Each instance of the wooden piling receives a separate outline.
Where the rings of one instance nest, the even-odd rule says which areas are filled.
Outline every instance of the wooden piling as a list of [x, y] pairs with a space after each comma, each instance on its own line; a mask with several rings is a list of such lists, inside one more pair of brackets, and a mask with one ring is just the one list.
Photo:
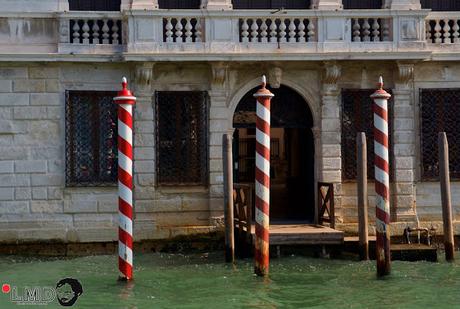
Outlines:
[[364, 132], [357, 133], [357, 151], [358, 181], [358, 206], [359, 228], [359, 252], [361, 260], [369, 260], [368, 230], [368, 201], [367, 178], [367, 149], [366, 136]]
[[235, 247], [234, 234], [233, 193], [233, 170], [232, 143], [233, 137], [229, 134], [224, 134], [222, 139], [223, 151], [223, 161], [224, 183], [224, 204], [225, 238], [225, 258], [226, 262], [234, 263], [235, 259]]
[[445, 132], [439, 132], [438, 135], [439, 159], [440, 182], [441, 190], [442, 208], [443, 224], [443, 228], [445, 251], [446, 261], [454, 261], [454, 239], [452, 223], [452, 213], [451, 198], [450, 185], [449, 162], [449, 154], [447, 137]]

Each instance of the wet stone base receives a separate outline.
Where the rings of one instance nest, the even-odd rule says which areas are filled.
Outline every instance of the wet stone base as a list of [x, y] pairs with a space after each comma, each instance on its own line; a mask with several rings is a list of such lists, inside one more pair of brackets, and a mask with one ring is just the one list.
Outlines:
[[[7, 243], [0, 244], [0, 254], [5, 255], [45, 256], [82, 256], [95, 255], [116, 254], [118, 246], [117, 242], [70, 243], [54, 241], [28, 243], [27, 242]], [[148, 240], [134, 243], [134, 252], [138, 253], [157, 252], [180, 253], [206, 252], [220, 250], [224, 250], [224, 237], [222, 233], [211, 233], [207, 234], [180, 236], [171, 239], [159, 240]]]

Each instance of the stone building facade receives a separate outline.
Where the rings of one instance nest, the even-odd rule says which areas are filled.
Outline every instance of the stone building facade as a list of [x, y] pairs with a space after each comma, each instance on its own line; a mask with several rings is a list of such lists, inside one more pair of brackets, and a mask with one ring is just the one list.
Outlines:
[[[457, 176], [460, 160], [455, 124], [448, 115], [457, 107], [454, 98], [460, 96], [459, 27], [460, 11], [439, 12], [431, 10], [417, 0], [394, 0], [381, 3], [382, 9], [353, 9], [353, 1], [329, 0], [314, 0], [304, 9], [282, 9], [278, 15], [271, 6], [264, 9], [234, 9], [230, 0], [203, 0], [196, 9], [165, 9], [155, 0], [120, 1], [121, 10], [109, 12], [70, 10], [67, 0], [0, 0], [0, 175], [0, 242], [55, 240], [70, 242], [112, 241], [117, 239], [117, 188], [109, 181], [98, 183], [69, 181], [71, 166], [69, 155], [85, 156], [69, 150], [74, 145], [91, 145], [94, 135], [86, 135], [81, 123], [100, 124], [83, 112], [72, 119], [69, 104], [78, 104], [71, 97], [83, 91], [94, 93], [118, 91], [122, 75], [126, 76], [138, 99], [135, 109], [134, 195], [135, 199], [134, 236], [136, 240], [169, 238], [178, 235], [210, 232], [218, 229], [223, 207], [222, 134], [235, 132], [235, 114], [244, 98], [259, 85], [261, 75], [266, 74], [273, 90], [280, 89], [279, 104], [290, 106], [289, 90], [303, 100], [305, 112], [312, 120], [299, 131], [311, 137], [307, 157], [301, 152], [280, 160], [280, 171], [287, 171], [284, 165], [302, 164], [302, 158], [309, 158], [313, 168], [305, 182], [310, 187], [304, 207], [316, 210], [316, 185], [319, 181], [334, 183], [336, 228], [352, 233], [357, 232], [357, 211], [356, 182], [348, 164], [354, 151], [345, 141], [359, 129], [356, 125], [357, 106], [370, 104], [370, 99], [357, 90], [374, 90], [379, 76], [385, 77], [385, 87], [392, 93], [391, 134], [392, 164], [391, 186], [393, 231], [400, 234], [406, 225], [441, 226], [441, 202], [439, 184], [436, 180], [436, 162], [427, 162], [430, 153], [437, 152], [437, 145], [431, 145], [427, 128], [448, 130], [451, 143], [452, 192], [455, 220], [460, 216], [460, 187]], [[207, 117], [198, 125], [205, 134], [201, 143], [190, 145], [191, 156], [197, 144], [205, 149], [198, 149], [200, 181], [187, 181], [187, 175], [177, 176], [180, 184], [161, 180], [162, 166], [157, 160], [167, 160], [161, 148], [178, 150], [177, 140], [193, 139], [188, 131], [181, 136], [175, 130], [179, 124], [170, 124], [177, 144], [170, 144], [161, 137], [159, 101], [162, 94], [181, 91], [180, 98], [203, 92]], [[369, 217], [374, 217], [373, 184], [370, 178]], [[422, 109], [431, 106], [449, 106], [430, 120], [430, 109]], [[72, 126], [81, 132], [80, 140], [73, 140]], [[347, 105], [346, 93], [357, 97]], [[372, 125], [359, 118], [363, 130]], [[175, 177], [174, 171], [166, 170], [165, 176]], [[168, 113], [193, 113], [170, 109]], [[174, 162], [183, 157], [179, 154], [170, 158]], [[107, 164], [110, 155], [98, 160]], [[181, 164], [168, 162], [180, 171]], [[79, 162], [80, 177], [86, 177]], [[455, 232], [459, 233], [460, 225], [455, 224]]]

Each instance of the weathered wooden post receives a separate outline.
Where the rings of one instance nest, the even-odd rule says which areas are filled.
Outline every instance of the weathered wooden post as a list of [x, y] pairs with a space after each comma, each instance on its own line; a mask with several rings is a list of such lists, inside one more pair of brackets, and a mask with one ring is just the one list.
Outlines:
[[233, 162], [232, 153], [232, 136], [229, 134], [224, 134], [222, 139], [223, 151], [223, 161], [224, 183], [224, 202], [225, 240], [225, 258], [226, 262], [234, 263], [235, 259], [235, 248], [234, 233], [233, 194], [233, 175], [232, 160]]
[[367, 149], [366, 136], [364, 132], [357, 133], [357, 145], [358, 185], [358, 206], [359, 228], [359, 252], [361, 260], [369, 260], [368, 237], [368, 201], [367, 178]]
[[376, 208], [376, 244], [377, 250], [376, 254], [377, 266], [377, 275], [380, 277], [390, 274], [391, 268], [390, 235], [390, 204], [389, 181], [389, 153], [388, 146], [389, 142], [388, 137], [388, 99], [392, 96], [383, 89], [383, 78], [380, 76], [379, 85], [379, 89], [374, 92], [371, 97], [374, 101], [373, 107], [374, 117], [374, 150], [375, 156], [374, 160], [375, 174]]
[[439, 157], [440, 184], [441, 188], [442, 207], [443, 225], [445, 251], [446, 261], [454, 261], [454, 239], [452, 223], [452, 212], [451, 199], [450, 184], [449, 161], [449, 151], [447, 138], [445, 132], [439, 132], [438, 135]]
[[255, 262], [255, 273], [259, 276], [267, 276], [269, 272], [269, 213], [270, 191], [270, 103], [271, 99], [274, 95], [266, 88], [266, 79], [263, 75], [262, 82], [262, 88], [257, 91], [254, 96], [257, 100], [256, 115], [257, 113], [256, 126], [256, 153], [255, 192], [256, 196], [255, 207]]
[[114, 99], [114, 101], [118, 106], [118, 170], [119, 212], [119, 228], [118, 232], [119, 238], [118, 246], [119, 256], [118, 260], [119, 262], [120, 280], [133, 280], [133, 197], [132, 193], [133, 183], [133, 108], [136, 102], [136, 98], [127, 87], [127, 80], [123, 76], [122, 83], [122, 89]]

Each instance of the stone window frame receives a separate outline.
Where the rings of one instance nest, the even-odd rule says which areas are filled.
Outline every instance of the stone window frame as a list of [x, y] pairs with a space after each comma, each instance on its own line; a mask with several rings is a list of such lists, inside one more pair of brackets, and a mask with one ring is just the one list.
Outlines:
[[68, 0], [69, 4], [69, 10], [72, 11], [120, 11], [121, 4], [121, 0]]
[[[112, 101], [118, 92], [115, 91], [65, 90], [65, 181], [66, 187], [96, 187], [105, 186], [109, 187], [116, 186], [118, 178], [117, 125], [117, 106]], [[105, 107], [110, 106], [110, 113], [108, 117], [111, 118], [111, 123], [112, 129], [105, 134], [107, 137], [106, 141], [110, 142], [110, 148], [105, 152], [101, 152], [100, 137], [101, 133], [102, 116], [108, 116], [101, 108], [93, 105], [92, 110], [87, 112], [87, 114], [93, 114], [91, 119], [86, 119], [89, 117], [78, 117], [80, 112], [73, 110], [72, 105], [79, 101], [84, 99], [96, 104], [104, 99]], [[93, 148], [90, 156], [98, 158], [92, 165], [88, 175], [82, 175], [78, 172], [77, 167], [78, 162], [85, 161], [75, 157], [78, 156], [77, 143], [87, 143], [90, 139], [94, 141], [90, 143]], [[78, 130], [77, 126], [79, 122], [88, 124], [88, 126], [93, 126], [93, 130]], [[100, 167], [107, 165], [109, 176], [105, 177], [101, 174]], [[89, 132], [89, 137], [85, 139], [82, 135]], [[98, 143], [94, 143], [95, 136], [99, 139]], [[88, 165], [92, 162], [87, 161]], [[76, 140], [80, 137], [80, 141]]]
[[[207, 91], [160, 91], [156, 90], [154, 96], [155, 130], [155, 170], [156, 172], [155, 183], [157, 187], [209, 187], [209, 175], [210, 171], [209, 166], [209, 132], [210, 126], [209, 113], [211, 104], [209, 95]], [[199, 179], [191, 180], [192, 171], [186, 175], [177, 175], [167, 176], [167, 171], [163, 169], [166, 164], [162, 162], [163, 158], [161, 151], [161, 142], [167, 143], [167, 139], [162, 141], [162, 119], [159, 100], [162, 94], [174, 96], [176, 101], [191, 95], [201, 96], [201, 101], [202, 106], [197, 107], [201, 112], [200, 116], [198, 120], [200, 126], [200, 135], [202, 148], [198, 149], [199, 155], [195, 162], [191, 160], [181, 160], [177, 158], [173, 159], [174, 162], [185, 162], [185, 168], [192, 170], [195, 168], [199, 169], [200, 174]], [[176, 121], [177, 124], [183, 125], [185, 123]], [[180, 103], [176, 103], [175, 108], [177, 109]], [[192, 138], [188, 135], [187, 139]], [[176, 139], [180, 137], [176, 136]], [[190, 176], [190, 179], [186, 178]]]

